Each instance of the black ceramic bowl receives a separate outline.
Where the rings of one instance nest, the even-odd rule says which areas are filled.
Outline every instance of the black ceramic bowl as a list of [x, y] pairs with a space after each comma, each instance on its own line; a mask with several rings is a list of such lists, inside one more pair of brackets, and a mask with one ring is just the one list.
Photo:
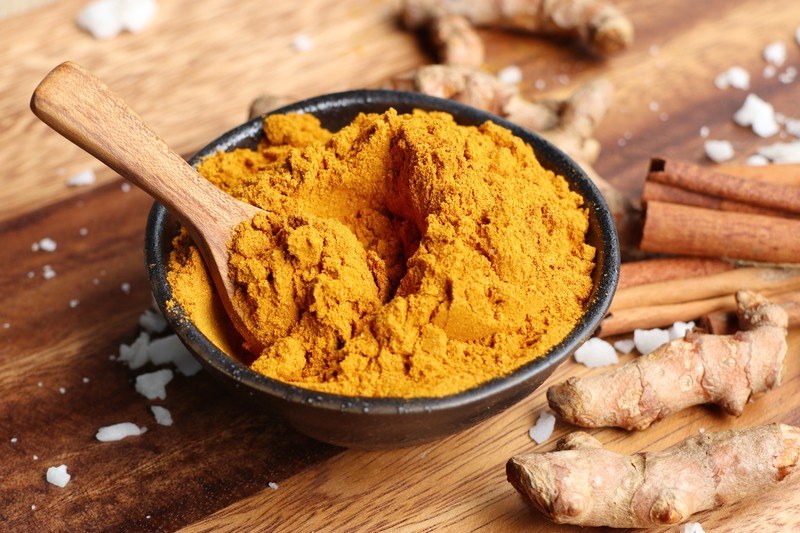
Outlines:
[[[595, 330], [610, 304], [619, 276], [619, 251], [614, 224], [607, 206], [598, 190], [576, 163], [554, 146], [531, 132], [491, 114], [455, 102], [413, 93], [373, 90], [358, 90], [313, 98], [278, 109], [275, 113], [298, 112], [315, 114], [326, 128], [335, 131], [348, 124], [358, 113], [382, 112], [392, 107], [402, 114], [417, 109], [447, 111], [461, 124], [478, 125], [489, 120], [510, 130], [533, 147], [542, 165], [565, 177], [572, 189], [582, 194], [589, 209], [590, 222], [588, 240], [597, 250], [593, 291], [582, 318], [568, 336], [545, 355], [509, 374], [458, 394], [437, 398], [362, 398], [315, 392], [294, 386], [260, 375], [222, 352], [183, 316], [180, 306], [167, 311], [166, 302], [171, 299], [171, 288], [166, 279], [166, 265], [171, 249], [171, 242], [178, 229], [177, 223], [160, 203], [155, 203], [150, 213], [146, 234], [146, 263], [153, 292], [170, 325], [186, 345], [214, 376], [264, 401], [265, 407], [279, 414], [297, 430], [319, 440], [347, 447], [370, 448], [402, 447], [434, 440], [460, 431], [501, 412], [530, 394]], [[204, 156], [241, 147], [255, 148], [262, 137], [261, 119], [254, 119], [224, 134], [197, 153], [189, 162], [196, 166]]]

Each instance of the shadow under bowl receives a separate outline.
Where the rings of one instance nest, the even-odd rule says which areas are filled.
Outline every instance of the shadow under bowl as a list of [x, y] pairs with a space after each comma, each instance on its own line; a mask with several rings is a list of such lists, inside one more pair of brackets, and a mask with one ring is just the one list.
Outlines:
[[[145, 246], [146, 264], [153, 294], [173, 330], [211, 374], [249, 396], [249, 402], [256, 398], [299, 431], [321, 441], [341, 446], [372, 449], [410, 446], [438, 439], [458, 432], [501, 412], [529, 395], [592, 334], [607, 311], [618, 282], [620, 258], [616, 232], [611, 214], [599, 191], [579, 166], [560, 150], [534, 133], [489, 113], [456, 102], [414, 93], [378, 90], [356, 90], [312, 98], [278, 109], [272, 113], [309, 113], [315, 115], [328, 130], [337, 131], [348, 124], [360, 113], [381, 113], [392, 107], [404, 114], [416, 109], [442, 111], [452, 114], [457, 122], [464, 125], [479, 125], [489, 120], [508, 129], [532, 146], [541, 165], [565, 177], [571, 189], [582, 195], [589, 210], [589, 227], [587, 242], [597, 249], [593, 279], [593, 290], [580, 320], [566, 337], [544, 355], [522, 366], [513, 372], [457, 394], [432, 398], [379, 398], [353, 397], [312, 391], [278, 381], [257, 373], [220, 350], [187, 318], [179, 304], [167, 310], [172, 294], [166, 275], [173, 237], [179, 232], [178, 223], [159, 202], [154, 203], [148, 219]], [[256, 118], [226, 133], [198, 152], [189, 162], [195, 167], [206, 156], [239, 148], [255, 148], [263, 136], [261, 118]]]

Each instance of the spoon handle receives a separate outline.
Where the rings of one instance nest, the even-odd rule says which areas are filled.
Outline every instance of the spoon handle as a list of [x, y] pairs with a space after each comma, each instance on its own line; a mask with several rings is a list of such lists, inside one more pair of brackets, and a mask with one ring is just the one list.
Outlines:
[[67, 61], [53, 69], [36, 88], [31, 99], [31, 109], [42, 121], [165, 205], [192, 234], [203, 233], [206, 228], [228, 229], [232, 223], [246, 218], [244, 205], [225, 194], [200, 176], [183, 158], [168, 147], [122, 99], [91, 73], [76, 63]]

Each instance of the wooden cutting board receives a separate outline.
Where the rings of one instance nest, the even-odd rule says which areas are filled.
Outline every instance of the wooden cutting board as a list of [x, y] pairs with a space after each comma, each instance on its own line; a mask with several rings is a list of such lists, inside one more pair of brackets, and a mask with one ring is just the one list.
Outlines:
[[[55, 63], [74, 58], [108, 81], [166, 140], [186, 155], [244, 119], [250, 99], [262, 91], [303, 96], [380, 84], [386, 77], [429, 60], [413, 35], [396, 28], [393, 4], [366, 0], [291, 2], [226, 2], [222, 0], [161, 2], [158, 20], [144, 32], [100, 43], [79, 32], [71, 22], [83, 2], [64, 0], [0, 23], [0, 243], [0, 476], [0, 531], [151, 530], [407, 530], [580, 531], [554, 526], [529, 509], [505, 480], [504, 463], [512, 454], [552, 449], [556, 437], [573, 429], [559, 421], [553, 439], [537, 447], [526, 434], [543, 408], [546, 384], [517, 406], [459, 435], [412, 449], [375, 452], [344, 450], [320, 444], [290, 430], [271, 414], [230, 393], [205, 374], [174, 378], [165, 401], [149, 402], [132, 388], [136, 373], [108, 358], [138, 334], [137, 317], [150, 303], [142, 253], [145, 218], [151, 201], [139, 191], [124, 192], [117, 178], [35, 120], [26, 107], [35, 84]], [[635, 198], [640, 190], [649, 158], [653, 154], [703, 161], [700, 127], [709, 126], [712, 137], [733, 140], [739, 162], [766, 142], [729, 121], [746, 93], [713, 87], [716, 74], [737, 63], [753, 73], [752, 89], [786, 115], [798, 117], [798, 84], [763, 78], [762, 48], [776, 39], [788, 43], [788, 64], [800, 66], [800, 47], [792, 40], [800, 8], [795, 0], [689, 1], [624, 0], [617, 3], [634, 19], [638, 34], [635, 49], [604, 62], [571, 47], [519, 35], [485, 32], [490, 69], [518, 63], [524, 71], [523, 92], [531, 96], [563, 94], [596, 75], [607, 75], [617, 87], [617, 104], [598, 132], [604, 150], [596, 169]], [[800, 333], [792, 331], [785, 384], [752, 404], [738, 420], [711, 408], [688, 409], [637, 435], [611, 429], [594, 432], [609, 448], [622, 452], [662, 449], [704, 429], [709, 431], [778, 421], [800, 425]], [[708, 531], [787, 531], [800, 528], [800, 497], [796, 483], [726, 509], [697, 515]], [[125, 420], [150, 428], [144, 435], [108, 444], [93, 439], [97, 428]], [[98, 186], [67, 189], [66, 177], [85, 168], [99, 170]], [[63, 490], [44, 481], [47, 466], [67, 464], [73, 479]], [[176, 421], [171, 428], [155, 425], [149, 405], [167, 406]], [[291, 40], [301, 32], [313, 37], [317, 47], [303, 54], [292, 50]], [[570, 360], [547, 383], [591, 372]], [[56, 252], [31, 252], [31, 244], [46, 236], [58, 241]], [[43, 265], [50, 265], [57, 276], [43, 279]], [[546, 82], [543, 92], [533, 87], [537, 78]]]

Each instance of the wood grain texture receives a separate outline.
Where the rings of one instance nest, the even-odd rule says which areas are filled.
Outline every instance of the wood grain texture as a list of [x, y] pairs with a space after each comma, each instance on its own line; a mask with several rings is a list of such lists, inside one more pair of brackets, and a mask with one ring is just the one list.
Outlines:
[[[107, 357], [136, 335], [136, 318], [149, 302], [141, 251], [148, 198], [136, 191], [123, 195], [112, 173], [43, 126], [27, 109], [35, 84], [61, 60], [75, 59], [107, 82], [179, 153], [186, 156], [245, 119], [251, 99], [262, 91], [299, 97], [381, 84], [384, 79], [429, 60], [413, 35], [397, 29], [392, 2], [314, 0], [302, 3], [210, 0], [161, 2], [158, 18], [145, 32], [98, 43], [71, 24], [84, 0], [62, 0], [52, 5], [0, 22], [0, 138], [1, 205], [0, 306], [0, 343], [0, 457], [4, 478], [0, 488], [0, 529], [19, 531], [103, 529], [116, 530], [381, 530], [585, 531], [551, 525], [528, 507], [505, 480], [504, 463], [512, 454], [552, 449], [555, 439], [536, 447], [526, 434], [545, 405], [544, 386], [516, 407], [462, 434], [421, 447], [383, 452], [343, 451], [316, 443], [291, 431], [256, 406], [240, 401], [203, 374], [170, 382], [165, 404], [176, 418], [174, 427], [155, 426], [146, 400], [132, 390], [134, 374]], [[633, 18], [638, 33], [634, 49], [603, 62], [576, 47], [531, 37], [483, 30], [489, 67], [522, 66], [526, 96], [563, 95], [597, 75], [605, 75], [617, 86], [616, 106], [597, 132], [604, 148], [596, 167], [600, 174], [637, 199], [652, 155], [703, 162], [701, 126], [709, 126], [712, 137], [733, 140], [739, 162], [766, 142], [729, 120], [744, 99], [744, 91], [715, 89], [713, 78], [734, 63], [751, 71], [753, 90], [788, 116], [800, 116], [796, 85], [762, 78], [761, 49], [779, 39], [788, 44], [788, 63], [798, 66], [800, 51], [791, 38], [800, 16], [800, 3], [793, 0], [690, 1], [622, 0], [616, 3]], [[800, 423], [800, 333], [792, 331], [785, 385], [751, 404], [738, 420], [706, 407], [686, 410], [637, 435], [609, 429], [593, 433], [610, 448], [623, 453], [665, 448], [698, 431], [743, 427], [765, 422]], [[710, 531], [786, 531], [800, 529], [800, 495], [797, 482], [757, 499], [696, 517]], [[150, 428], [145, 435], [115, 443], [95, 442], [97, 427], [129, 420]], [[99, 185], [88, 190], [66, 188], [66, 177], [87, 167], [99, 170]], [[64, 462], [74, 477], [64, 490], [45, 483], [45, 469]], [[291, 39], [300, 32], [315, 39], [316, 49], [302, 54], [291, 49]], [[592, 372], [571, 361], [563, 365], [549, 382]], [[56, 253], [30, 252], [30, 244], [47, 235], [60, 243]], [[58, 276], [43, 281], [40, 269], [50, 263]], [[123, 280], [132, 284], [130, 296], [118, 290]], [[572, 429], [558, 422], [557, 436]], [[67, 304], [73, 297], [82, 301], [74, 310]], [[537, 78], [545, 82], [544, 91], [534, 88]]]

